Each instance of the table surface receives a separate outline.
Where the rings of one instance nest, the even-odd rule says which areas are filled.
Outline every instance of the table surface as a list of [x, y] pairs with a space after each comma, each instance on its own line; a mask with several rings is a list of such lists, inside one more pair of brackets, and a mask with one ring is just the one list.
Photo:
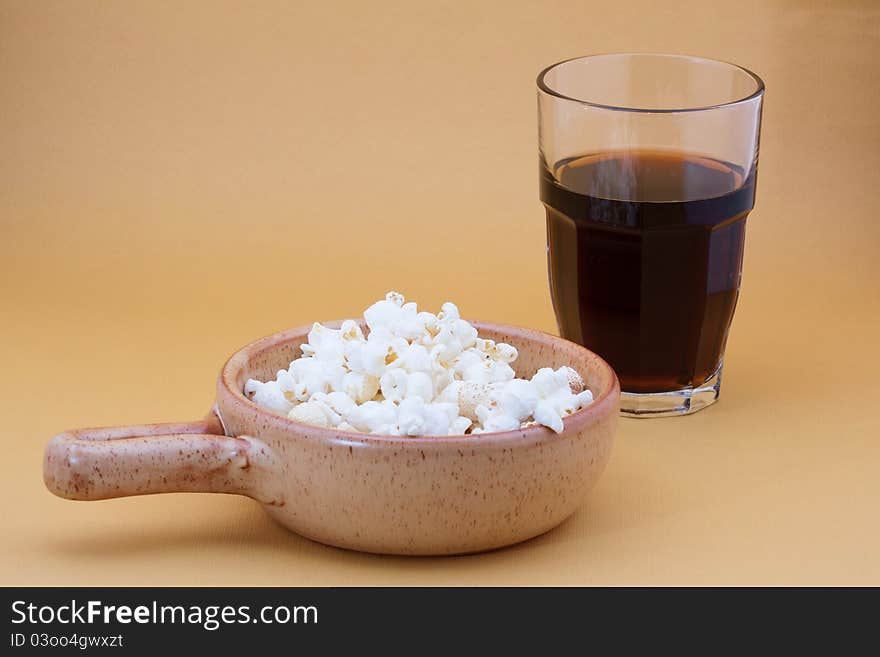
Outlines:
[[[577, 2], [302, 3], [3, 3], [0, 7], [0, 259], [3, 431], [0, 584], [199, 585], [880, 584], [880, 448], [877, 416], [880, 225], [876, 218], [880, 143], [880, 6], [871, 2]], [[275, 527], [252, 500], [231, 496], [178, 494], [81, 503], [54, 498], [41, 485], [41, 453], [47, 438], [66, 428], [196, 418], [210, 408], [216, 371], [229, 353], [257, 336], [316, 320], [351, 316], [392, 288], [432, 310], [453, 299], [465, 315], [556, 331], [546, 280], [543, 211], [537, 199], [534, 75], [547, 63], [584, 53], [627, 50], [684, 52], [733, 61], [757, 71], [767, 83], [757, 207], [750, 217], [741, 297], [730, 338], [721, 401], [693, 417], [622, 421], [610, 465], [583, 508], [558, 529], [522, 545], [481, 555], [450, 558], [384, 558], [325, 547]]]

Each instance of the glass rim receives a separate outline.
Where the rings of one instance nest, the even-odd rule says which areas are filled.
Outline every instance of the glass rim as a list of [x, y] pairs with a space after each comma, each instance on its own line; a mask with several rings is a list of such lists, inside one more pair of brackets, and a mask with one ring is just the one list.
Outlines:
[[[539, 90], [551, 96], [564, 100], [599, 109], [614, 111], [650, 114], [669, 114], [695, 112], [720, 109], [748, 102], [759, 98], [763, 95], [765, 88], [762, 78], [747, 68], [730, 62], [697, 56], [669, 53], [641, 52], [615, 52], [611, 53], [598, 53], [573, 57], [552, 64], [541, 70], [538, 75], [536, 81]], [[575, 61], [607, 57], [619, 57], [622, 56], [639, 56], [688, 60], [703, 64], [720, 64], [741, 71], [750, 77], [755, 84], [755, 90], [743, 97], [720, 103], [710, 105], [678, 108], [644, 108], [610, 105], [568, 96], [550, 87], [545, 81], [545, 76], [554, 69], [564, 64]]]

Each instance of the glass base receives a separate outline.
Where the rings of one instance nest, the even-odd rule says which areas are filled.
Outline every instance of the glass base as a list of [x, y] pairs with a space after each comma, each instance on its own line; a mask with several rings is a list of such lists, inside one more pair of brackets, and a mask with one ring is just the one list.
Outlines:
[[621, 392], [620, 407], [621, 415], [627, 417], [644, 418], [676, 416], [694, 413], [714, 403], [719, 397], [723, 363], [704, 383], [697, 387], [690, 386], [676, 391], [652, 393], [637, 393]]

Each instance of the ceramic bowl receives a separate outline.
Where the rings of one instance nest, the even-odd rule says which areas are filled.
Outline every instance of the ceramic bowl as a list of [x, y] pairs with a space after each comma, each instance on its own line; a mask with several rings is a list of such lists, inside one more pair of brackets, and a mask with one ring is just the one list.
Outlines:
[[620, 389], [614, 372], [600, 357], [578, 345], [538, 331], [473, 321], [481, 336], [515, 345], [520, 355], [513, 365], [518, 376], [530, 377], [539, 367], [575, 367], [595, 396], [593, 404], [565, 418], [561, 435], [540, 426], [513, 431], [466, 436], [420, 437], [378, 436], [332, 430], [298, 423], [257, 406], [242, 393], [247, 378], [270, 379], [299, 355], [311, 326], [295, 328], [257, 340], [233, 354], [218, 377], [216, 405], [205, 419], [191, 422], [66, 431], [49, 440], [44, 456], [44, 480], [49, 491], [67, 499], [90, 500], [154, 493], [190, 491], [244, 494], [260, 502], [275, 521], [294, 532], [329, 545], [376, 553], [419, 555], [459, 554], [488, 550], [523, 541], [552, 529], [577, 511], [608, 461], [616, 428]]

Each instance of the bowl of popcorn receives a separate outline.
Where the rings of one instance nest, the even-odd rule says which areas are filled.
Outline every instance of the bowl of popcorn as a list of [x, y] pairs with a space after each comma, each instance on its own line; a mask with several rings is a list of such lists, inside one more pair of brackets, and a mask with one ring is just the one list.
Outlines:
[[255, 341], [233, 354], [219, 373], [215, 407], [202, 421], [66, 431], [49, 440], [44, 456], [44, 481], [51, 492], [68, 499], [89, 500], [153, 493], [189, 491], [235, 493], [249, 496], [261, 503], [272, 518], [292, 531], [329, 545], [376, 553], [422, 555], [459, 554], [499, 548], [542, 534], [561, 523], [579, 508], [608, 461], [617, 421], [620, 388], [613, 370], [597, 355], [574, 343], [534, 330], [462, 319], [456, 306], [448, 301], [437, 314], [423, 311], [394, 291], [366, 308], [361, 319], [319, 323], [284, 331]]

